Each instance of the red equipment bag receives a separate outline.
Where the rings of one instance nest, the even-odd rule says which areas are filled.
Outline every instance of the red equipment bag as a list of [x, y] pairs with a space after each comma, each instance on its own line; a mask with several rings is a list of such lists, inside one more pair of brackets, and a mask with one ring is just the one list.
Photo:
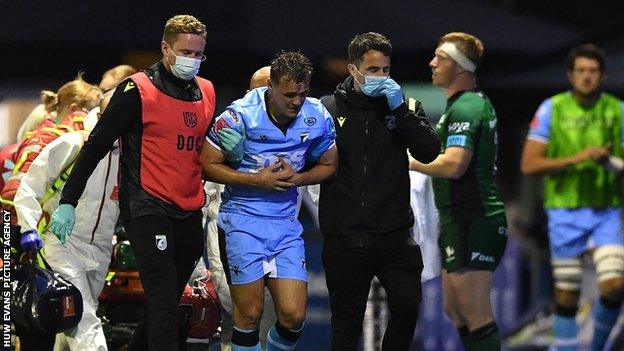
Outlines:
[[145, 300], [145, 294], [140, 280], [138, 271], [119, 271], [111, 270], [106, 278], [106, 282], [98, 299], [102, 302], [116, 302], [139, 301]]
[[212, 337], [216, 332], [220, 324], [221, 317], [219, 308], [218, 297], [215, 286], [210, 277], [205, 277], [194, 280], [193, 287], [187, 285], [179, 302], [180, 306], [192, 307], [192, 315], [190, 316], [188, 338], [205, 339]]

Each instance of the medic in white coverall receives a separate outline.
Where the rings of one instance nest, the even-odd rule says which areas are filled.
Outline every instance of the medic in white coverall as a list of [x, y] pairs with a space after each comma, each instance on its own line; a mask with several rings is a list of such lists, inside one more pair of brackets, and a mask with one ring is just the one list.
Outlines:
[[[53, 270], [68, 280], [80, 290], [83, 300], [83, 316], [77, 327], [64, 332], [65, 341], [70, 350], [108, 350], [100, 319], [96, 315], [98, 304], [98, 297], [103, 287], [111, 258], [112, 244], [112, 237], [119, 212], [117, 197], [118, 189], [117, 185], [119, 153], [119, 148], [115, 146], [107, 156], [102, 159], [89, 179], [87, 188], [80, 199], [76, 211], [76, 223], [70, 236], [63, 238], [64, 244], [48, 229], [40, 233], [44, 246], [44, 256]], [[44, 201], [46, 194], [61, 177], [66, 169], [74, 163], [87, 136], [83, 130], [63, 134], [45, 147], [33, 162], [22, 180], [14, 200], [19, 224], [23, 232], [36, 229], [42, 216], [48, 218], [58, 206], [62, 185], [49, 200]], [[92, 122], [99, 110], [97, 107], [88, 117]], [[90, 124], [91, 129], [95, 123], [85, 123], [85, 129]]]

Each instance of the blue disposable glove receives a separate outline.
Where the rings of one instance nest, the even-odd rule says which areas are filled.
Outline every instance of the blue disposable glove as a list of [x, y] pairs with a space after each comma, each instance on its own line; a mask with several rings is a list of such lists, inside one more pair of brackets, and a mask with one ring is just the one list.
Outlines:
[[75, 222], [75, 209], [72, 205], [68, 204], [60, 204], [51, 216], [51, 220], [49, 228], [62, 244], [65, 244], [67, 237], [71, 235]]
[[23, 233], [20, 241], [20, 245], [22, 249], [29, 251], [37, 251], [43, 247], [42, 242], [36, 230], [32, 229], [27, 231]]
[[383, 82], [380, 88], [381, 94], [385, 96], [388, 102], [388, 104], [391, 110], [394, 110], [398, 107], [404, 102], [401, 88], [393, 79], [389, 78], [384, 82]]
[[238, 162], [243, 159], [244, 150], [243, 149], [244, 144], [246, 135], [245, 134], [244, 124], [241, 124], [241, 131], [240, 133], [233, 129], [229, 128], [223, 128], [218, 131], [218, 136], [221, 143], [226, 152], [226, 157], [228, 161], [233, 162]]

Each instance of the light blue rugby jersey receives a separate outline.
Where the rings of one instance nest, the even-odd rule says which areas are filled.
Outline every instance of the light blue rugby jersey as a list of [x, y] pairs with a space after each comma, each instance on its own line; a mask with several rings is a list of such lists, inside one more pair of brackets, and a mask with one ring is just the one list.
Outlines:
[[[272, 122], [266, 110], [265, 98], [266, 86], [249, 91], [242, 99], [235, 101], [221, 114], [216, 118], [207, 138], [212, 145], [221, 149], [221, 145], [216, 132], [223, 128], [231, 128], [240, 133], [243, 123], [246, 135], [243, 158], [240, 162], [227, 164], [237, 171], [248, 173], [257, 173], [262, 169], [274, 164], [281, 158], [290, 164], [295, 171], [300, 171], [307, 162], [314, 163], [318, 158], [335, 144], [336, 133], [332, 117], [318, 99], [307, 97], [300, 112], [287, 130], [286, 135]], [[294, 187], [285, 192], [268, 191], [254, 187], [240, 186], [226, 186], [222, 198], [221, 211], [276, 218], [294, 217], [298, 190]]]

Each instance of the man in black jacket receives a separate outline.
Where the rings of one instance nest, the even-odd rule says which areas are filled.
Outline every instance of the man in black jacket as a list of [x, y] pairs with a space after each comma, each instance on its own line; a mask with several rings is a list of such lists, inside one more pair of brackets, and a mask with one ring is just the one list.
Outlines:
[[419, 105], [412, 111], [407, 109], [400, 86], [389, 75], [392, 46], [387, 38], [378, 33], [367, 33], [354, 36], [348, 47], [350, 76], [338, 86], [333, 96], [325, 97], [322, 102], [335, 119], [339, 157], [339, 166], [337, 176], [321, 186], [319, 213], [320, 226], [324, 236], [323, 262], [329, 291], [332, 316], [332, 350], [348, 351], [357, 350], [371, 281], [375, 275], [386, 290], [391, 315], [382, 345], [383, 350], [406, 350], [410, 347], [417, 319], [421, 296], [420, 277], [422, 266], [420, 250], [409, 234], [413, 221], [410, 205], [410, 188], [407, 148], [414, 158], [424, 163], [432, 162], [439, 152], [440, 142]]

